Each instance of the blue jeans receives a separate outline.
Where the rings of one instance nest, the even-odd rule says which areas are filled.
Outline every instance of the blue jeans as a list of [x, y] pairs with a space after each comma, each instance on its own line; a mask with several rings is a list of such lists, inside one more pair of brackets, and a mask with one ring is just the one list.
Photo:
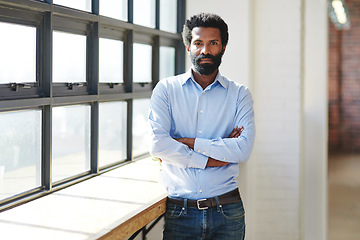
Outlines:
[[237, 203], [229, 204], [203, 210], [199, 210], [193, 207], [181, 206], [173, 204], [167, 204], [167, 207], [165, 215], [165, 226], [163, 234], [163, 240], [190, 240], [188, 239], [196, 240], [203, 240], [207, 239], [216, 240], [243, 240], [245, 236], [245, 213], [242, 201]]

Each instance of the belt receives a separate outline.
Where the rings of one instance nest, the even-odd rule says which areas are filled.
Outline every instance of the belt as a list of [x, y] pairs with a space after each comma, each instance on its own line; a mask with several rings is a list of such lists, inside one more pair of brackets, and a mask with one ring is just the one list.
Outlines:
[[[187, 206], [190, 207], [194, 207], [199, 209], [200, 210], [205, 210], [209, 208], [217, 207], [217, 203], [215, 197], [210, 198], [195, 200], [187, 200]], [[224, 205], [229, 204], [236, 203], [241, 201], [241, 199], [238, 189], [229, 192], [222, 195], [217, 196], [217, 197], [219, 201], [219, 205]], [[176, 204], [174, 205], [184, 206], [184, 200], [177, 199], [167, 198], [167, 203]]]

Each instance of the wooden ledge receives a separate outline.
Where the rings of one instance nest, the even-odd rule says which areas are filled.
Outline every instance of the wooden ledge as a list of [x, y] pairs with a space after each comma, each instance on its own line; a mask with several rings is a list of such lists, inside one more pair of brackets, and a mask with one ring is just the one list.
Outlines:
[[66, 239], [77, 240], [88, 239], [125, 239], [165, 212], [166, 193], [163, 188], [158, 182], [160, 167], [158, 163], [147, 158], [118, 168], [103, 174], [54, 193], [6, 211], [0, 214], [0, 228], [1, 236], [7, 239], [61, 240]]
[[125, 239], [129, 237], [136, 232], [154, 220], [161, 216], [165, 212], [166, 208], [166, 198], [164, 198], [154, 204], [148, 208], [121, 224], [117, 227], [110, 231], [110, 232], [99, 238], [99, 240]]

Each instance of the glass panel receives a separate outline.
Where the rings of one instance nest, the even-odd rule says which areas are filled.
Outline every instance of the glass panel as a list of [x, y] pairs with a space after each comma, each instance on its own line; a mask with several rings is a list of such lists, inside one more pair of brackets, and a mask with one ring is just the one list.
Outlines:
[[2, 23], [0, 21], [0, 30], [1, 34], [0, 41], [0, 84], [12, 82], [36, 82], [36, 28], [32, 27], [17, 25], [16, 24]]
[[175, 74], [175, 48], [171, 47], [169, 47], [161, 46], [160, 49], [160, 79], [176, 75]]
[[133, 43], [133, 82], [151, 82], [152, 76], [152, 46], [144, 44]]
[[134, 0], [134, 18], [133, 20], [135, 24], [141, 25], [153, 28], [155, 28], [155, 0]]
[[127, 21], [128, 18], [127, 13], [128, 12], [127, 8], [127, 4], [128, 0], [115, 0], [117, 1], [109, 0], [100, 0], [99, 5], [100, 14], [104, 16], [110, 17], [121, 20]]
[[126, 160], [127, 152], [126, 154], [127, 130], [127, 106], [126, 102], [111, 102], [107, 103], [100, 103], [99, 106], [99, 167], [109, 164], [123, 160]]
[[32, 110], [28, 111], [6, 112], [0, 114], [0, 187], [0, 200], [20, 193], [41, 186], [41, 138], [42, 134], [41, 129], [41, 110]]
[[65, 6], [90, 12], [91, 10], [91, 0], [53, 0], [53, 3], [56, 4]]
[[137, 156], [148, 153], [149, 136], [148, 127], [148, 116], [150, 101], [149, 99], [138, 99], [133, 101], [133, 156]]
[[86, 82], [86, 36], [54, 31], [53, 36], [53, 82]]
[[90, 169], [90, 106], [86, 105], [79, 106], [53, 107], [52, 136], [52, 180], [55, 182], [84, 172]]
[[177, 31], [177, 0], [160, 0], [160, 29], [162, 30], [176, 33]]
[[118, 83], [123, 82], [123, 41], [101, 38], [99, 40], [99, 82], [107, 82]]

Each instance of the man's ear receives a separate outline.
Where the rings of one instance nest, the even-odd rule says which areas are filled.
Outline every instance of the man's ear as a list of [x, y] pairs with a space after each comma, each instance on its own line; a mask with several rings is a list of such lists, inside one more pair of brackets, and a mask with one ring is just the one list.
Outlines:
[[227, 45], [223, 46], [222, 54], [226, 53], [225, 52], [226, 46]]
[[190, 51], [190, 47], [189, 46], [185, 46], [186, 50], [189, 52]]

